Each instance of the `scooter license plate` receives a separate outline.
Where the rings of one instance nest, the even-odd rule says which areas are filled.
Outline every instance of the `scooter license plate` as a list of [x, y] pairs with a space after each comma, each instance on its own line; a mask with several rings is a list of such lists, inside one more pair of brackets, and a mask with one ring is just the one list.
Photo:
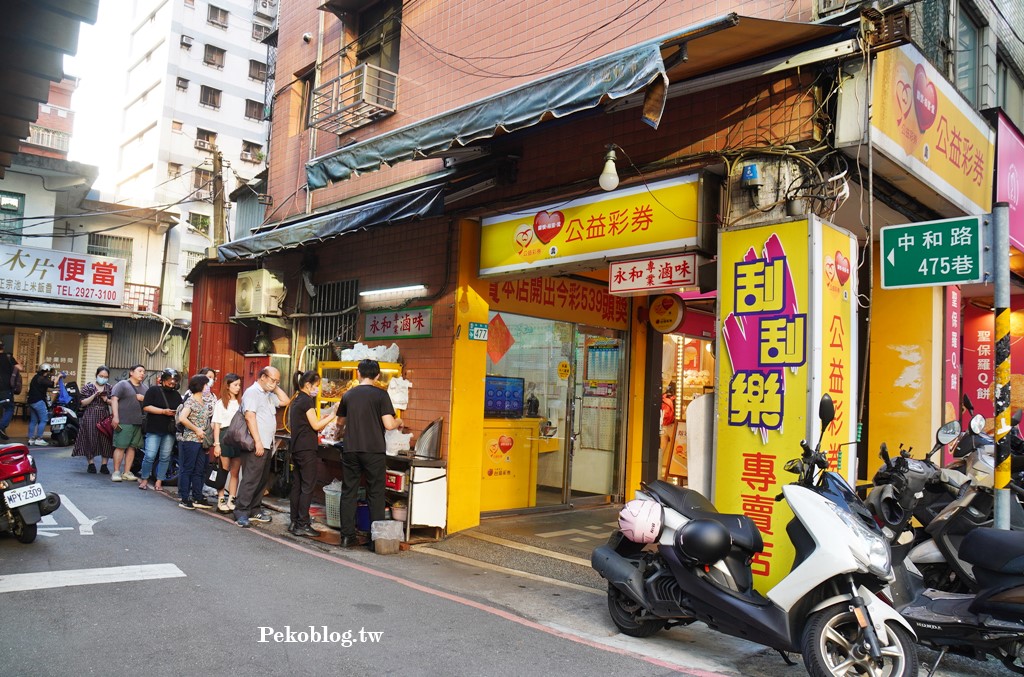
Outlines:
[[56, 425], [62, 425], [66, 424], [67, 418], [66, 416], [58, 416], [50, 419], [51, 426]]
[[5, 502], [10, 509], [24, 505], [45, 499], [45, 493], [40, 483], [36, 483], [27, 486], [9, 490], [3, 493]]

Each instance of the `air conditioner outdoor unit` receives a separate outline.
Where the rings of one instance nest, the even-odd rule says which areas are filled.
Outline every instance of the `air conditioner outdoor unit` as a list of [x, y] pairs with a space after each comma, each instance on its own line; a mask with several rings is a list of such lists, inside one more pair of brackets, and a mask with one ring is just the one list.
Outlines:
[[206, 150], [211, 150], [211, 143], [208, 141], [200, 139], [196, 139], [193, 146], [197, 149]]
[[239, 273], [236, 284], [235, 313], [237, 317], [279, 316], [283, 314], [281, 307], [284, 298], [285, 290], [283, 283], [268, 269], [259, 269]]
[[243, 151], [242, 150], [240, 154], [240, 158], [244, 161], [255, 162], [257, 161], [254, 153]]
[[191, 48], [193, 41], [193, 37], [186, 35], [182, 35], [180, 39], [180, 43], [182, 47]]

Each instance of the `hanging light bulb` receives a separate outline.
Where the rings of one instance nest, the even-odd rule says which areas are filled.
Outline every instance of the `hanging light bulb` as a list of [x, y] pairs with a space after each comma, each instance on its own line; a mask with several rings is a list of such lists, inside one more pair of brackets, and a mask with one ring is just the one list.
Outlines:
[[612, 191], [616, 189], [619, 184], [619, 178], [616, 167], [615, 162], [617, 158], [614, 149], [614, 144], [608, 144], [605, 156], [605, 163], [602, 171], [599, 177], [599, 184], [602, 189], [606, 191]]

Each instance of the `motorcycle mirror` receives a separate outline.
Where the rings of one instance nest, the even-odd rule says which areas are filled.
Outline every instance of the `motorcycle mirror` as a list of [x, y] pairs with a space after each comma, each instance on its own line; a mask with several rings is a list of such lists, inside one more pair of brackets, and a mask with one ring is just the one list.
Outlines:
[[974, 411], [973, 405], [968, 395], [965, 393], [962, 397], [962, 407], [966, 410], [973, 415]]
[[796, 474], [801, 474], [803, 469], [803, 465], [801, 459], [791, 459], [784, 464], [784, 469], [788, 472]]
[[1015, 412], [1014, 412], [1011, 418], [1011, 422], [1012, 426], [1017, 427], [1020, 423], [1024, 414], [1024, 410], [1019, 409]]
[[982, 433], [985, 427], [986, 421], [984, 415], [978, 414], [973, 416], [970, 422], [970, 429], [973, 433], [978, 434]]
[[939, 446], [943, 446], [950, 443], [958, 437], [961, 431], [961, 424], [957, 421], [952, 421], [941, 426], [936, 433], [936, 441]]
[[835, 418], [835, 409], [833, 400], [828, 393], [823, 394], [819, 404], [819, 418], [821, 421], [821, 428], [822, 434]]
[[887, 468], [891, 465], [886, 443], [883, 442], [881, 445], [879, 456], [884, 463]]

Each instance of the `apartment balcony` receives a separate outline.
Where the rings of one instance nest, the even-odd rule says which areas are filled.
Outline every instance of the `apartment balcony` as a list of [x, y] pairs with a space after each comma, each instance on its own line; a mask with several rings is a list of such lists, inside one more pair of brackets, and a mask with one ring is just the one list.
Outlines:
[[30, 127], [30, 135], [26, 140], [28, 143], [66, 153], [68, 152], [71, 135], [66, 132], [59, 131], [33, 124]]
[[340, 135], [392, 114], [396, 111], [397, 83], [397, 74], [370, 64], [364, 63], [322, 84], [313, 91], [309, 123], [313, 127]]
[[159, 313], [160, 305], [160, 287], [131, 283], [126, 283], [124, 293], [124, 301], [122, 308], [133, 311], [146, 311]]

